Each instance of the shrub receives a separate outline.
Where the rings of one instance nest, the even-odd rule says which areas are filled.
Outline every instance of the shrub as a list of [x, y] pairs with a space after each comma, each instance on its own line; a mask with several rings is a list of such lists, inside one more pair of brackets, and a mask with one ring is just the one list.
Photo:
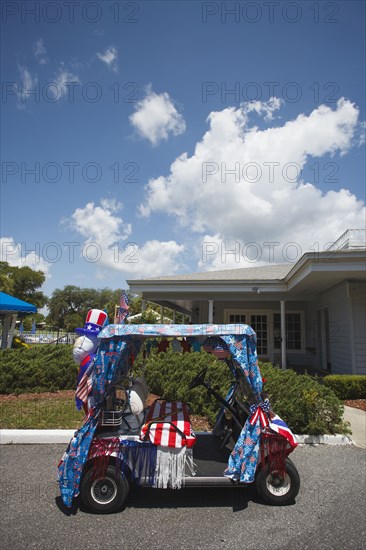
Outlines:
[[327, 387], [331, 388], [338, 397], [343, 400], [352, 399], [366, 399], [366, 375], [329, 375], [324, 378], [324, 383]]
[[[344, 410], [343, 405], [331, 389], [322, 385], [307, 375], [299, 375], [291, 370], [282, 370], [273, 366], [269, 363], [260, 363], [261, 374], [266, 380], [264, 390], [268, 395], [273, 409], [289, 426], [296, 433], [322, 434], [349, 433], [347, 426], [342, 419]], [[208, 367], [207, 377], [224, 398], [231, 384], [232, 378], [231, 372], [225, 363], [219, 361], [214, 357], [204, 352], [196, 353], [178, 354], [169, 350], [165, 353], [152, 353], [145, 361], [145, 376], [151, 391], [166, 399], [187, 401], [191, 406], [195, 414], [206, 415], [212, 424], [221, 405], [213, 398], [208, 398], [206, 390], [202, 387], [189, 391], [189, 384], [196, 374], [204, 367]], [[141, 370], [144, 361], [138, 358], [135, 364], [136, 369]]]
[[68, 389], [74, 389], [78, 369], [72, 358], [72, 346], [66, 345], [42, 345], [34, 346], [29, 349], [22, 348], [18, 349], [8, 349], [0, 351], [0, 393], [5, 394], [44, 391], [52, 391]]
[[284, 420], [295, 433], [322, 434], [349, 433], [347, 425], [343, 420], [344, 407], [342, 403], [331, 389], [319, 383], [308, 375], [299, 375], [291, 370], [283, 370], [268, 364], [261, 364], [261, 371], [266, 380], [264, 389], [268, 396], [274, 411]]
[[[277, 369], [268, 363], [260, 363], [261, 374], [267, 379], [264, 388], [270, 400], [273, 410], [284, 420], [295, 433], [319, 434], [324, 433], [348, 433], [347, 427], [342, 419], [344, 409], [342, 403], [331, 388], [326, 384], [322, 385], [308, 375], [297, 375], [294, 371]], [[150, 391], [166, 399], [187, 401], [195, 414], [207, 416], [212, 424], [221, 405], [214, 398], [208, 397], [206, 391], [202, 386], [189, 391], [189, 384], [199, 371], [207, 367], [207, 376], [213, 388], [218, 389], [220, 395], [225, 396], [232, 382], [232, 375], [227, 365], [206, 352], [180, 354], [169, 350], [158, 355], [155, 351], [144, 361], [140, 355], [136, 360], [134, 368], [136, 375], [143, 369]], [[40, 345], [27, 349], [19, 349], [1, 350], [0, 355], [0, 393], [4, 394], [74, 389], [78, 367], [72, 359], [72, 345]], [[361, 380], [366, 377], [355, 377]]]
[[220, 407], [219, 403], [213, 398], [207, 396], [206, 388], [200, 387], [189, 391], [189, 385], [192, 380], [205, 366], [207, 370], [206, 380], [210, 380], [212, 386], [220, 390], [221, 395], [225, 396], [231, 384], [232, 378], [230, 371], [225, 363], [221, 362], [211, 355], [203, 351], [195, 353], [176, 353], [172, 350], [167, 350], [166, 354], [153, 352], [145, 361], [138, 357], [134, 367], [135, 373], [139, 374], [143, 368], [147, 383], [151, 392], [156, 394], [165, 399], [186, 401], [190, 404], [195, 414], [206, 416], [212, 424]]

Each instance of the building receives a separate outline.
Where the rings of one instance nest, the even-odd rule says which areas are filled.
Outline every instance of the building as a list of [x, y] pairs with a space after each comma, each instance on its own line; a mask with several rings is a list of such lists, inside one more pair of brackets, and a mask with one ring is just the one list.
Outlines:
[[140, 294], [145, 302], [150, 301], [187, 315], [192, 323], [249, 323], [257, 333], [257, 346], [260, 359], [280, 364], [285, 368], [289, 366], [304, 366], [327, 370], [333, 373], [366, 374], [366, 259], [365, 230], [347, 230], [328, 250], [320, 252], [307, 252], [295, 263], [223, 270], [127, 281], [131, 291]]

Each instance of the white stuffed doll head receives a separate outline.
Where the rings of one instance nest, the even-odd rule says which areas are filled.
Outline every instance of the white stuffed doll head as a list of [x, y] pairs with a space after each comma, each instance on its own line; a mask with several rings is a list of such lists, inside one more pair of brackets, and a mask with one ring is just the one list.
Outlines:
[[84, 336], [79, 336], [76, 340], [74, 344], [73, 351], [73, 357], [76, 363], [79, 364], [89, 355], [94, 354], [98, 346], [98, 340], [96, 336], [90, 336], [82, 335]]

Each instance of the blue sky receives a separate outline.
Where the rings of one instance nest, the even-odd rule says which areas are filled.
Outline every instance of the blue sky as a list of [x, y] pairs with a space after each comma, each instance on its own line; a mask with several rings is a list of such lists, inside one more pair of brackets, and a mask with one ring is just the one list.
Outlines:
[[2, 258], [14, 265], [27, 265], [47, 272], [44, 290], [47, 294], [68, 284], [96, 287], [125, 288], [128, 279], [296, 260], [305, 250], [321, 249], [348, 228], [365, 227], [364, 123], [365, 119], [365, 4], [361, 2], [108, 2], [76, 2], [72, 10], [65, 2], [4, 2], [2, 6], [2, 203], [1, 222]]

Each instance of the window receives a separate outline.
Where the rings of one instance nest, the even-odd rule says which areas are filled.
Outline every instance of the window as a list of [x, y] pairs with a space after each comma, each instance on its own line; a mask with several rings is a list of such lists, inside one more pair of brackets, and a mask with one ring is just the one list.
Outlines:
[[[289, 350], [301, 350], [302, 348], [301, 313], [286, 313], [285, 316], [286, 342], [286, 348]], [[274, 345], [275, 349], [280, 349], [281, 345], [280, 333], [281, 331], [281, 317], [279, 313], [274, 313]]]
[[240, 324], [245, 324], [246, 322], [246, 315], [244, 314], [229, 314], [229, 317], [228, 322], [231, 324], [239, 323]]
[[258, 355], [266, 355], [268, 352], [268, 332], [267, 315], [258, 315], [252, 314], [250, 318], [250, 324], [253, 329], [257, 335], [257, 351]]

